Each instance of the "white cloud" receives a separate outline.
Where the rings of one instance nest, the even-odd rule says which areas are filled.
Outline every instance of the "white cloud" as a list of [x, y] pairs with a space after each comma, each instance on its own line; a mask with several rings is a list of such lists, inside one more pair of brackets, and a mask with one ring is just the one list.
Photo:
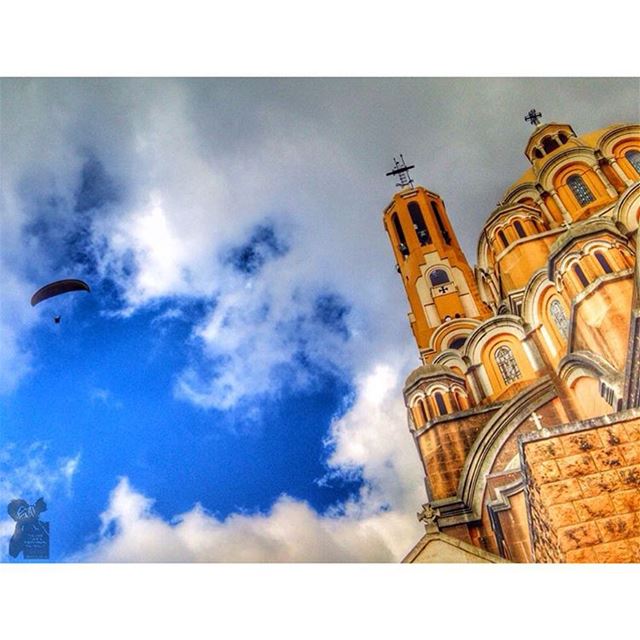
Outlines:
[[[579, 133], [619, 120], [638, 120], [636, 80], [560, 79], [421, 79], [198, 80], [3, 80], [0, 127], [3, 176], [1, 208], [3, 286], [0, 290], [0, 330], [4, 339], [0, 362], [4, 391], [11, 391], [30, 368], [27, 338], [36, 317], [26, 305], [37, 278], [51, 275], [52, 263], [45, 246], [23, 231], [34, 221], [35, 204], [56, 200], [54, 225], [72, 228], [76, 220], [73, 206], [86, 156], [94, 153], [119, 189], [119, 200], [92, 218], [87, 242], [97, 258], [98, 277], [112, 277], [122, 294], [120, 314], [127, 315], [173, 296], [204, 298], [217, 304], [192, 330], [198, 358], [177, 377], [176, 393], [195, 404], [224, 409], [307, 380], [308, 368], [295, 366], [295, 356], [302, 352], [308, 360], [341, 372], [356, 388], [354, 406], [331, 427], [331, 472], [344, 475], [357, 468], [365, 481], [362, 493], [338, 514], [318, 516], [306, 505], [282, 497], [267, 515], [233, 516], [222, 522], [195, 509], [176, 524], [153, 515], [149, 500], [121, 482], [104, 517], [121, 532], [109, 538], [107, 528], [93, 553], [133, 559], [136, 555], [198, 556], [198, 549], [223, 549], [230, 559], [243, 553], [297, 559], [305, 545], [334, 557], [397, 559], [417, 534], [413, 513], [423, 498], [418, 460], [406, 430], [400, 390], [401, 378], [417, 361], [406, 318], [406, 302], [380, 220], [394, 186], [383, 178], [393, 156], [401, 152], [416, 166], [415, 179], [443, 195], [452, 221], [471, 262], [479, 229], [507, 185], [527, 167], [522, 151], [529, 132], [521, 116], [543, 96], [545, 118], [570, 121]], [[267, 220], [287, 230], [290, 252], [271, 261], [250, 279], [238, 275], [219, 259], [231, 247], [244, 244], [255, 226]], [[311, 320], [313, 300], [324, 290], [340, 296], [349, 306], [347, 341]], [[286, 542], [299, 529], [301, 543]]]
[[[72, 225], [74, 198], [87, 154], [95, 154], [120, 190], [120, 200], [90, 222], [90, 241], [99, 260], [99, 276], [113, 278], [122, 293], [121, 313], [126, 314], [170, 296], [217, 298], [236, 321], [213, 332], [223, 312], [217, 311], [194, 331], [207, 355], [229, 358], [224, 380], [187, 369], [179, 385], [182, 395], [200, 404], [227, 407], [264, 390], [265, 380], [281, 383], [273, 372], [290, 353], [278, 333], [299, 304], [307, 304], [306, 289], [325, 287], [342, 295], [351, 304], [352, 344], [334, 354], [309, 334], [307, 349], [356, 374], [370, 370], [378, 348], [408, 349], [412, 343], [404, 314], [406, 304], [379, 216], [394, 187], [383, 176], [393, 155], [401, 151], [418, 167], [414, 176], [443, 195], [463, 245], [472, 256], [478, 230], [503, 190], [527, 166], [522, 151], [528, 131], [520, 115], [533, 98], [545, 95], [545, 111], [554, 118], [571, 120], [579, 131], [600, 126], [612, 120], [637, 118], [634, 80], [579, 80], [442, 79], [426, 80], [379, 79], [237, 80], [44, 80], [2, 81], [3, 229], [9, 256], [23, 255], [11, 263], [16, 278], [24, 280], [24, 227], [31, 219], [27, 199], [57, 197], [61, 219]], [[254, 292], [274, 299], [271, 316], [256, 326], [250, 319], [259, 304], [245, 291], [234, 301], [239, 282], [220, 261], [221, 251], [244, 242], [252, 228], [267, 218], [292, 225], [290, 255], [258, 274]], [[4, 326], [15, 357], [26, 356], [19, 339], [31, 326], [23, 319]], [[43, 247], [36, 243], [27, 258], [32, 266], [43, 262]], [[248, 353], [263, 360], [254, 367], [242, 366]], [[240, 314], [247, 313], [249, 322], [242, 327]], [[273, 346], [285, 347], [279, 358]], [[17, 380], [24, 366], [15, 368]]]
[[357, 383], [357, 400], [345, 417], [336, 420], [332, 426], [331, 446], [334, 450], [329, 462], [333, 473], [347, 475], [356, 468], [364, 481], [358, 495], [323, 514], [316, 513], [307, 503], [284, 495], [273, 504], [267, 513], [235, 513], [221, 521], [198, 506], [168, 521], [153, 512], [153, 500], [134, 489], [126, 478], [121, 479], [111, 494], [107, 508], [101, 516], [102, 525], [97, 540], [70, 559], [87, 561], [276, 562], [395, 562], [401, 559], [419, 539], [422, 530], [414, 514], [423, 499], [421, 474], [414, 448], [404, 426], [404, 408], [399, 395], [400, 380], [390, 366], [380, 365]]

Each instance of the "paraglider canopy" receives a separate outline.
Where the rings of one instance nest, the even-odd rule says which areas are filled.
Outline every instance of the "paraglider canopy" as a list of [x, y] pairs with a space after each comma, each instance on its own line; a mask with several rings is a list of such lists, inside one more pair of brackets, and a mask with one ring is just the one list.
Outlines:
[[81, 280], [73, 279], [64, 279], [47, 284], [34, 293], [31, 299], [31, 305], [34, 306], [46, 299], [68, 292], [85, 290], [84, 291], [90, 292], [90, 288], [88, 284]]

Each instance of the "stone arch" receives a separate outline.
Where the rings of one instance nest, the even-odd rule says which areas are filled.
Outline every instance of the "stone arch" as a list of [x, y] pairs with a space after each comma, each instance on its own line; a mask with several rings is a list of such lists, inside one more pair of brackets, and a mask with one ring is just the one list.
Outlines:
[[[584, 209], [603, 203], [611, 198], [607, 191], [606, 186], [590, 165], [582, 161], [573, 161], [557, 169], [554, 173], [552, 179], [553, 188], [561, 201], [574, 218], [579, 218]], [[572, 180], [579, 181], [589, 195], [589, 199], [581, 202], [579, 194], [571, 183]]]
[[429, 349], [438, 352], [448, 349], [453, 341], [457, 338], [463, 337], [466, 339], [475, 328], [480, 325], [480, 321], [468, 318], [454, 319], [437, 327], [432, 334], [430, 340]]
[[[535, 345], [528, 343], [522, 319], [517, 316], [501, 315], [487, 320], [474, 331], [468, 339], [464, 354], [479, 372], [480, 381], [486, 397], [495, 400], [517, 381], [523, 382], [537, 377], [537, 372], [541, 366], [540, 357]], [[507, 346], [513, 354], [521, 374], [519, 379], [506, 382], [500, 372], [500, 368], [495, 358], [495, 351], [501, 346]]]
[[617, 207], [616, 220], [621, 222], [628, 234], [634, 232], [638, 229], [640, 215], [640, 180], [627, 189], [621, 196]]
[[567, 322], [567, 328], [570, 321], [570, 311], [565, 300], [560, 296], [553, 283], [549, 280], [545, 269], [541, 269], [535, 273], [525, 291], [523, 302], [523, 316], [525, 320], [533, 329], [538, 331], [540, 338], [540, 343], [550, 362], [555, 366], [566, 351], [568, 335], [563, 333], [557, 325], [552, 316], [550, 306], [554, 300], [562, 305], [562, 310]]
[[560, 378], [564, 383], [572, 396], [579, 400], [574, 403], [580, 419], [587, 419], [611, 413], [614, 409], [602, 396], [603, 384], [615, 387], [619, 385], [621, 375], [606, 359], [599, 355], [589, 352], [576, 352], [568, 355], [561, 360], [558, 372]]

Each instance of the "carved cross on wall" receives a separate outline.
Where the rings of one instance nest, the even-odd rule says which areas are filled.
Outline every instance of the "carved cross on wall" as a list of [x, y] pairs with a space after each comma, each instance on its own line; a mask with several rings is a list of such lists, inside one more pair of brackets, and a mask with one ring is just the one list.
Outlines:
[[438, 291], [443, 294], [448, 292], [448, 287], [444, 286], [439, 287]]
[[425, 529], [429, 532], [439, 530], [437, 522], [438, 512], [428, 503], [422, 505], [422, 510], [419, 512], [417, 514], [418, 521], [423, 523], [425, 525]]
[[537, 430], [540, 431], [544, 428], [541, 421], [542, 417], [538, 413], [534, 412], [530, 416], [529, 420], [533, 422]]

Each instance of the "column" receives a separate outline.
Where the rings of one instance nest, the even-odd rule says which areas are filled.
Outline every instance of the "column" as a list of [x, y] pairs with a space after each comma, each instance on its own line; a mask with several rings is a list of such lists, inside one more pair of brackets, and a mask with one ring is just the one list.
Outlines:
[[565, 221], [566, 222], [571, 223], [573, 220], [571, 215], [561, 200], [555, 189], [550, 189], [549, 193], [560, 210]]
[[618, 194], [617, 193], [598, 165], [594, 164], [592, 168], [596, 174], [600, 179], [604, 185], [609, 195], [614, 198], [617, 198]]
[[626, 174], [621, 168], [617, 162], [615, 158], [607, 158], [608, 163], [612, 167], [615, 172], [624, 182], [627, 187], [633, 185], [633, 180], [629, 178]]
[[544, 217], [547, 221], [551, 227], [556, 226], [557, 222], [553, 217], [551, 213], [544, 202], [541, 198], [537, 198], [535, 201], [537, 205], [540, 209]]

